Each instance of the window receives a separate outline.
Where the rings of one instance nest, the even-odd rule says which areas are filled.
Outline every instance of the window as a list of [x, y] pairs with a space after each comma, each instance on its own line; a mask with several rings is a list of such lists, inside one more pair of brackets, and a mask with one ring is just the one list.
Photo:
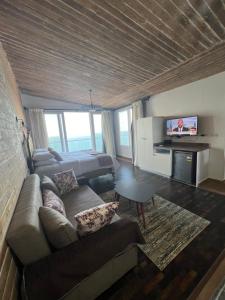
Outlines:
[[92, 149], [92, 140], [91, 135], [90, 124], [89, 113], [87, 112], [65, 112], [64, 114], [65, 122], [65, 126], [67, 139], [68, 149], [69, 152], [83, 150], [87, 150]]
[[128, 121], [128, 110], [124, 110], [119, 112], [119, 125], [120, 141], [120, 145], [123, 146], [129, 146], [130, 144], [129, 132]]
[[95, 147], [96, 151], [101, 152], [103, 151], [103, 146], [102, 129], [102, 125], [101, 114], [93, 114], [94, 131], [95, 139]]
[[61, 111], [56, 113], [55, 111], [45, 113], [45, 117], [48, 136], [49, 146], [60, 152], [66, 151], [70, 152], [84, 150], [89, 150], [94, 149], [97, 151], [102, 152], [103, 150], [102, 127], [101, 120], [101, 113], [77, 112], [65, 112]]
[[50, 113], [51, 114], [45, 114], [45, 118], [47, 130], [49, 146], [55, 149], [56, 151], [61, 152], [63, 151], [62, 141], [60, 133], [59, 123], [59, 119], [58, 114], [54, 114]]

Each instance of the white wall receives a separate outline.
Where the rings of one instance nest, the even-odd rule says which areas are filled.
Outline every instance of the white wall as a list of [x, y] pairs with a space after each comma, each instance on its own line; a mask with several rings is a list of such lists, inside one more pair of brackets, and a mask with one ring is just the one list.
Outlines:
[[76, 110], [77, 109], [81, 109], [85, 107], [87, 108], [87, 106], [85, 106], [78, 104], [75, 103], [62, 101], [53, 99], [49, 99], [41, 97], [32, 96], [27, 94], [22, 93], [21, 96], [22, 100], [22, 104], [24, 107], [31, 108], [35, 108], [50, 109], [48, 110], [55, 109], [64, 109], [64, 110], [68, 109], [68, 110], [72, 109]]
[[225, 170], [224, 166], [225, 162], [224, 158], [225, 142], [225, 72], [223, 72], [218, 74], [172, 90], [153, 96], [148, 103], [147, 108], [147, 116], [162, 116], [197, 115], [199, 116], [199, 134], [203, 134], [206, 136], [190, 137], [184, 137], [181, 139], [174, 138], [175, 141], [184, 142], [195, 142], [210, 143], [211, 148], [210, 152], [209, 173], [209, 178], [224, 180]]

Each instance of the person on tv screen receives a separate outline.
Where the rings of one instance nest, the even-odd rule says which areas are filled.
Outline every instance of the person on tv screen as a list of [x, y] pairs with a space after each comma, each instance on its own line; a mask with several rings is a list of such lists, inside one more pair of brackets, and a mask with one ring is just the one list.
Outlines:
[[176, 132], [188, 132], [189, 130], [189, 128], [185, 127], [184, 128], [184, 124], [183, 119], [178, 119], [177, 125], [178, 126], [174, 128], [173, 131]]

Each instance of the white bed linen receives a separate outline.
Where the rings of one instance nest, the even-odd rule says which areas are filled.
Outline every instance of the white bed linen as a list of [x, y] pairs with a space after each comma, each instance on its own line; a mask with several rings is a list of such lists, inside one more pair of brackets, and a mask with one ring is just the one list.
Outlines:
[[46, 166], [38, 167], [35, 169], [35, 173], [39, 174], [40, 175], [45, 175], [50, 176], [55, 173], [63, 171], [70, 169], [74, 170], [75, 174], [78, 178], [82, 178], [84, 174], [102, 169], [102, 170], [111, 168], [116, 169], [119, 167], [119, 163], [114, 159], [112, 159], [112, 163], [109, 164], [104, 166], [100, 166], [99, 164], [98, 157], [103, 156], [108, 156], [110, 155], [100, 153], [93, 151], [88, 150], [90, 151], [81, 151], [65, 153], [60, 153], [60, 155], [63, 159], [63, 161], [56, 162], [55, 164]]

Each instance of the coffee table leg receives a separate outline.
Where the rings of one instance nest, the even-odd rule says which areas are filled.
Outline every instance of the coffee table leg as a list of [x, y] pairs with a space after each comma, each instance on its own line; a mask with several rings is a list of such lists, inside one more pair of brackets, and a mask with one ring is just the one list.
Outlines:
[[141, 215], [142, 217], [143, 223], [143, 227], [146, 228], [145, 218], [144, 211], [144, 207], [143, 203], [136, 203], [138, 216], [140, 218]]
[[152, 201], [154, 207], [155, 205], [155, 201], [154, 196], [152, 196]]
[[140, 212], [139, 203], [136, 203], [137, 211], [138, 217], [140, 217]]
[[115, 201], [118, 201], [119, 203], [120, 196], [121, 195], [116, 192], [115, 193]]
[[140, 203], [140, 208], [143, 221], [143, 227], [146, 228], [145, 217], [144, 211], [144, 207], [143, 203]]

